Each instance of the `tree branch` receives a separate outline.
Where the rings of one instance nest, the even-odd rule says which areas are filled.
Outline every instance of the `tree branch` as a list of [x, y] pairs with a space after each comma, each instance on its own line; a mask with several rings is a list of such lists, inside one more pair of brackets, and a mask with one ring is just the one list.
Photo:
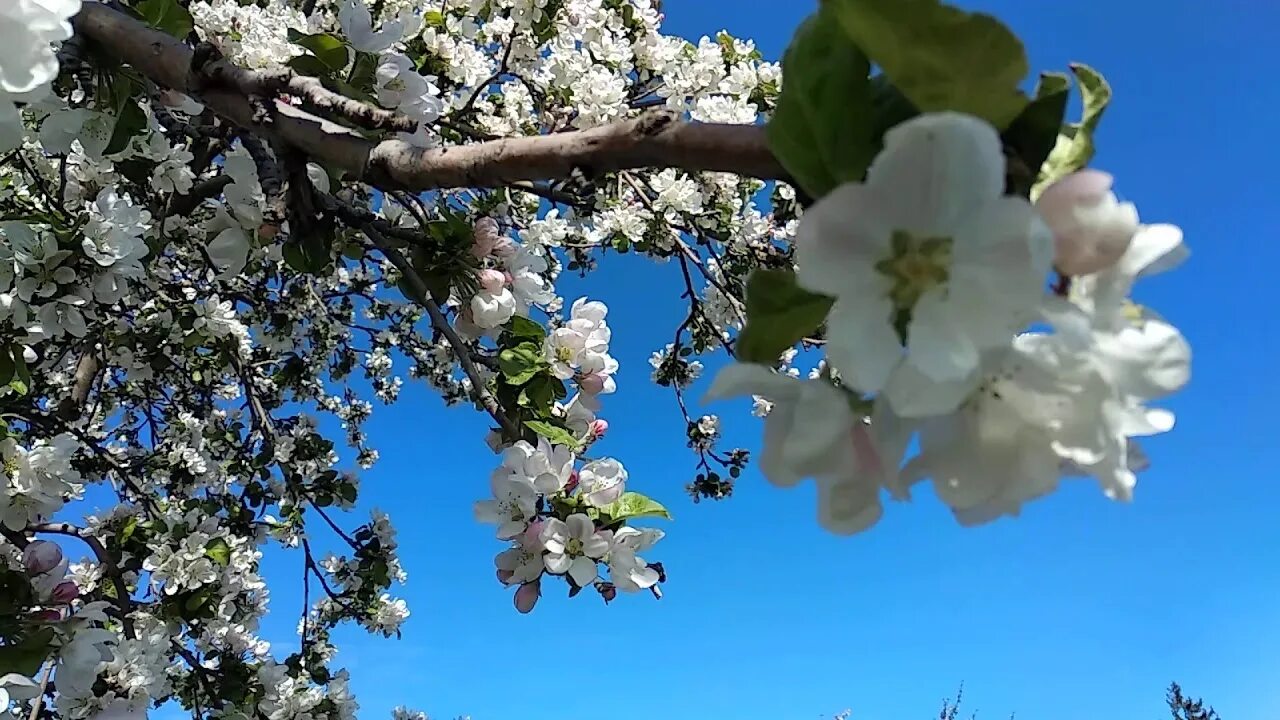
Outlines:
[[422, 279], [405, 257], [374, 229], [365, 225], [363, 231], [374, 246], [384, 254], [400, 272], [427, 311], [433, 327], [443, 335], [452, 347], [460, 365], [470, 381], [473, 395], [501, 427], [506, 435], [513, 441], [520, 438], [520, 429], [503, 411], [496, 398], [489, 392], [472, 359], [467, 345], [457, 333], [434, 300]]
[[179, 40], [99, 3], [86, 3], [73, 21], [78, 31], [162, 86], [200, 97], [209, 109], [237, 124], [272, 136], [313, 157], [383, 189], [421, 190], [462, 187], [499, 187], [519, 181], [570, 177], [576, 169], [588, 174], [644, 167], [676, 167], [692, 171], [717, 171], [768, 179], [785, 179], [787, 174], [768, 148], [762, 125], [708, 124], [684, 121], [675, 113], [658, 111], [587, 130], [495, 140], [469, 145], [424, 149], [396, 140], [370, 141], [341, 126], [276, 100], [269, 125], [255, 121], [255, 105], [239, 88], [198, 82], [198, 74], [190, 72], [193, 51]]
[[121, 615], [120, 620], [126, 636], [131, 639], [135, 637], [133, 623], [130, 617], [131, 603], [127, 586], [119, 569], [112, 560], [104, 545], [87, 530], [65, 523], [43, 523], [29, 526], [27, 530], [31, 532], [66, 535], [79, 538], [89, 546], [113, 584], [116, 595], [113, 599]]

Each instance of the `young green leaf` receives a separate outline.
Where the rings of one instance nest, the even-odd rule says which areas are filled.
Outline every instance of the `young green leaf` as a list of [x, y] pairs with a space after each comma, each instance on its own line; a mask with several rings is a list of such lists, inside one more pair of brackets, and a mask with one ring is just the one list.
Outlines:
[[206, 544], [205, 549], [205, 555], [219, 565], [225, 567], [229, 564], [230, 558], [230, 548], [226, 541], [220, 537], [213, 539]]
[[952, 110], [981, 117], [1003, 130], [1021, 111], [1028, 101], [1017, 88], [1029, 70], [1023, 45], [1010, 30], [991, 15], [967, 12], [934, 0], [827, 0], [823, 6], [831, 8], [846, 33], [921, 112]]
[[758, 270], [753, 271], [748, 281], [746, 303], [746, 324], [736, 340], [736, 356], [739, 361], [771, 365], [777, 362], [781, 354], [804, 338], [812, 335], [823, 323], [834, 301], [829, 297], [808, 292], [797, 285], [795, 274], [786, 270]]
[[668, 520], [673, 519], [668, 510], [660, 503], [640, 493], [634, 492], [625, 492], [620, 498], [599, 510], [602, 515], [608, 515], [614, 522], [647, 517], [658, 517]]
[[825, 7], [803, 23], [796, 33], [783, 59], [786, 80], [776, 109], [766, 128], [769, 146], [801, 188], [813, 199], [819, 198], [841, 183], [860, 180], [874, 154], [874, 139], [871, 132], [871, 98], [868, 77], [870, 66], [866, 57], [844, 34]]
[[522, 385], [530, 380], [548, 365], [539, 346], [529, 342], [519, 344], [513, 348], [503, 350], [499, 355], [499, 367], [507, 383], [513, 385]]
[[537, 434], [545, 438], [553, 444], [574, 448], [578, 447], [578, 442], [568, 430], [559, 427], [547, 422], [534, 420], [529, 420], [524, 423], [525, 427]]
[[136, 4], [135, 8], [150, 26], [179, 38], [184, 38], [193, 30], [193, 19], [190, 12], [175, 0], [143, 0]]
[[1034, 200], [1043, 188], [1060, 178], [1087, 166], [1095, 152], [1093, 136], [1112, 97], [1111, 87], [1100, 73], [1091, 67], [1079, 63], [1069, 66], [1081, 91], [1083, 106], [1080, 122], [1063, 125], [1052, 150], [1040, 168], [1040, 175], [1032, 194]]

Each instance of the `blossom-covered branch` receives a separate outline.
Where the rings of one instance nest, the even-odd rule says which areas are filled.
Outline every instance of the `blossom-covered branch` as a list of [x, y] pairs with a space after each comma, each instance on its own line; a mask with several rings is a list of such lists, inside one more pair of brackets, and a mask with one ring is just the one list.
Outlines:
[[[369, 141], [345, 128], [272, 98], [275, 112], [267, 128], [246, 92], [279, 87], [282, 83], [265, 81], [236, 71], [219, 61], [220, 72], [235, 80], [232, 87], [202, 85], [192, 69], [193, 50], [179, 40], [100, 3], [86, 3], [74, 23], [88, 38], [164, 87], [200, 97], [210, 108], [240, 126], [269, 132], [310, 156], [387, 189], [421, 190], [464, 187], [496, 187], [522, 180], [566, 178], [578, 170], [589, 175], [630, 168], [671, 167], [695, 171], [718, 171], [767, 179], [788, 177], [767, 146], [762, 126], [688, 122], [667, 111], [656, 111], [591, 129], [524, 138], [509, 138], [450, 148], [421, 149], [399, 140]], [[299, 91], [314, 89], [311, 83]]]

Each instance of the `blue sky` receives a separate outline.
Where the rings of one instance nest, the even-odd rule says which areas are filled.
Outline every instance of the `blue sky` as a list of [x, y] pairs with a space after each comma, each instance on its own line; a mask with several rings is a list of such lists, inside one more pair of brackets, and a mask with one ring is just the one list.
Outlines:
[[[1160, 718], [1163, 688], [1173, 679], [1213, 702], [1228, 720], [1258, 720], [1280, 716], [1280, 561], [1279, 489], [1269, 451], [1278, 447], [1269, 420], [1280, 399], [1272, 373], [1280, 345], [1270, 273], [1280, 221], [1269, 192], [1277, 155], [1271, 119], [1280, 108], [1280, 90], [1260, 69], [1278, 59], [1269, 44], [1280, 10], [1268, 0], [1043, 3], [1007, 0], [968, 4], [998, 14], [1025, 40], [1034, 69], [1063, 69], [1070, 60], [1086, 61], [1106, 73], [1118, 94], [1099, 135], [1097, 166], [1116, 174], [1119, 193], [1136, 202], [1145, 220], [1181, 224], [1194, 256], [1179, 272], [1144, 282], [1139, 296], [1182, 328], [1196, 350], [1193, 384], [1167, 405], [1179, 415], [1176, 431], [1147, 444], [1155, 466], [1141, 477], [1134, 504], [1111, 504], [1089, 481], [1072, 484], [1013, 520], [962, 531], [928, 492], [890, 508], [871, 532], [845, 540], [821, 534], [813, 520], [813, 490], [775, 491], [751, 469], [730, 502], [694, 506], [681, 491], [694, 469], [672, 396], [648, 381], [648, 354], [668, 341], [681, 316], [678, 268], [613, 256], [585, 284], [570, 282], [566, 294], [588, 293], [610, 304], [621, 389], [604, 404], [612, 430], [600, 449], [624, 460], [635, 488], [666, 502], [677, 517], [651, 558], [667, 564], [666, 598], [624, 597], [608, 608], [590, 594], [571, 600], [552, 592], [530, 616], [518, 616], [493, 576], [491, 528], [472, 523], [470, 504], [484, 493], [494, 457], [482, 443], [483, 418], [466, 408], [447, 409], [416, 384], [394, 408], [379, 408], [368, 428], [384, 459], [364, 480], [362, 505], [386, 509], [399, 526], [412, 612], [402, 641], [381, 641], [348, 631], [337, 662], [351, 668], [364, 717], [380, 718], [398, 703], [418, 707], [441, 719], [465, 713], [478, 720], [559, 720], [607, 715], [611, 720], [722, 718], [783, 720], [815, 718], [852, 707], [855, 718], [924, 720], [963, 680], [967, 708], [988, 716], [1049, 720]], [[666, 0], [667, 31], [693, 38], [723, 29], [755, 40], [767, 58], [779, 58], [791, 32], [815, 3], [790, 0]], [[295, 644], [298, 558], [270, 561], [275, 608], [264, 635], [277, 642]], [[723, 417], [727, 443], [758, 447], [759, 423], [733, 403], [708, 409]]]

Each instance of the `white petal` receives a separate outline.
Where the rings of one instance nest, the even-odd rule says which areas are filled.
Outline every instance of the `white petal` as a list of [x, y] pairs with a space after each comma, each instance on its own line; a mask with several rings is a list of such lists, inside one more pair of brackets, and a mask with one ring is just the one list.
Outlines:
[[829, 360], [847, 384], [865, 393], [874, 393], [882, 388], [893, 370], [902, 360], [902, 346], [891, 323], [892, 305], [887, 296], [874, 299], [864, 297], [856, 299], [841, 298], [836, 301], [828, 317], [827, 350]]
[[889, 280], [875, 272], [875, 263], [886, 256], [894, 224], [883, 214], [884, 203], [862, 184], [850, 183], [838, 187], [806, 210], [797, 228], [795, 241], [797, 283], [807, 290], [837, 297], [853, 290], [865, 293], [887, 292]]
[[851, 450], [855, 418], [844, 393], [822, 380], [813, 380], [804, 383], [802, 394], [792, 418], [791, 427], [784, 444], [783, 458], [793, 471], [803, 477], [825, 474], [831, 471], [833, 463], [842, 464], [846, 453]]
[[968, 319], [955, 316], [948, 304], [942, 289], [936, 288], [923, 295], [915, 307], [908, 331], [908, 363], [918, 369], [932, 381], [944, 382], [964, 379], [977, 368], [979, 360], [978, 349], [966, 333], [963, 325]]
[[578, 587], [587, 587], [597, 578], [597, 565], [594, 560], [584, 557], [579, 557], [574, 559], [568, 570], [569, 575]]
[[875, 190], [884, 206], [880, 211], [893, 220], [893, 229], [905, 230], [924, 237], [950, 237], [956, 225], [972, 210], [1004, 194], [1005, 161], [999, 137], [992, 126], [974, 117], [950, 112], [922, 115], [896, 126], [885, 134], [885, 148], [868, 169], [867, 184]]
[[747, 363], [732, 363], [719, 371], [710, 388], [703, 397], [704, 403], [735, 397], [761, 395], [776, 401], [783, 401], [797, 397], [800, 391], [800, 380], [778, 373], [763, 365]]
[[555, 574], [564, 574], [569, 570], [572, 564], [572, 560], [569, 556], [562, 553], [550, 552], [544, 556], [545, 565], [548, 572]]
[[880, 519], [882, 512], [877, 484], [860, 480], [834, 479], [823, 479], [818, 482], [818, 519], [822, 527], [833, 533], [841, 535], [851, 535], [868, 529]]

